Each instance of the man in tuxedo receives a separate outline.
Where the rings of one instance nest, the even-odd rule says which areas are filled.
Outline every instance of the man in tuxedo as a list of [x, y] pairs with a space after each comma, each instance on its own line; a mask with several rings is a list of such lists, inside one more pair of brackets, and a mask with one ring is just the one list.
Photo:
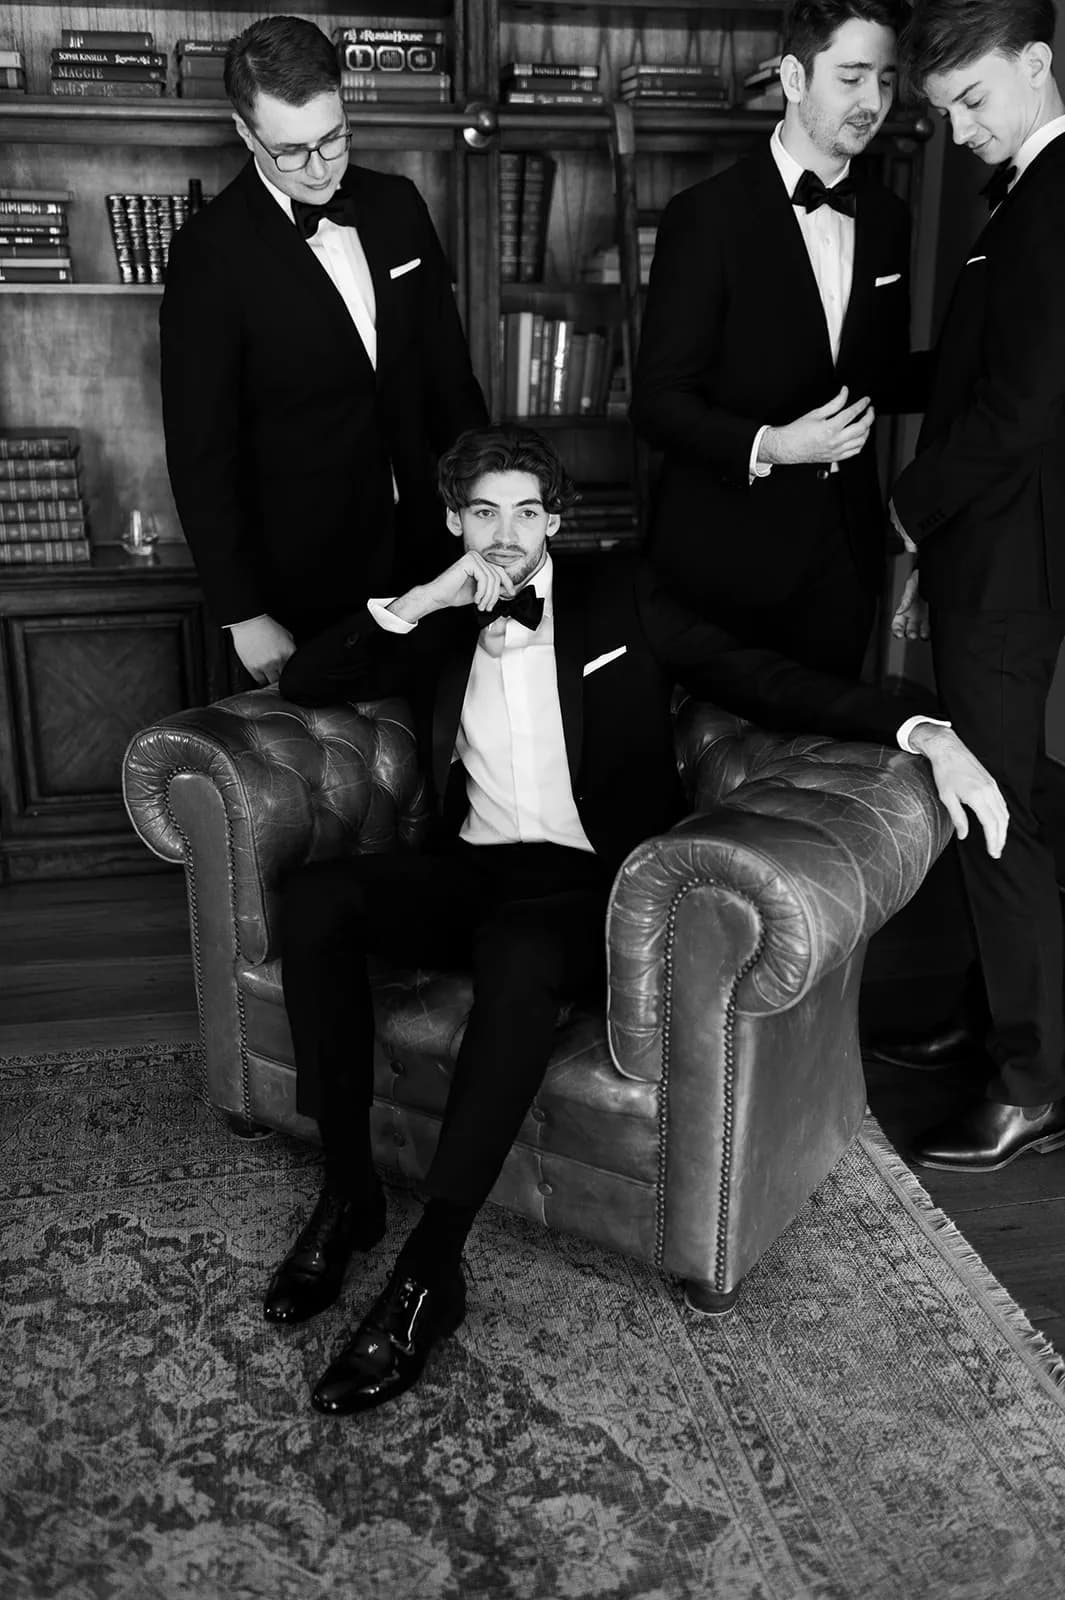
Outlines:
[[168, 465], [176, 504], [213, 616], [229, 630], [243, 667], [260, 683], [276, 680], [296, 641], [312, 635], [372, 594], [437, 569], [446, 542], [433, 477], [433, 460], [463, 429], [487, 419], [452, 292], [449, 271], [424, 203], [411, 182], [347, 163], [350, 141], [335, 47], [312, 22], [277, 15], [254, 23], [229, 46], [224, 75], [237, 130], [252, 157], [233, 183], [182, 228], [172, 241], [161, 313], [162, 394]]
[[985, 1027], [937, 1032], [882, 1053], [917, 1067], [964, 1059], [984, 1096], [926, 1135], [915, 1154], [927, 1166], [974, 1171], [996, 1170], [1023, 1152], [1065, 1146], [1065, 1029], [1062, 994], [1062, 917], [1053, 859], [1032, 804], [1043, 748], [1046, 701], [1065, 631], [1065, 104], [1052, 75], [1053, 0], [919, 0], [903, 40], [905, 70], [962, 144], [995, 171], [987, 190], [991, 213], [960, 274], [935, 351], [928, 405], [914, 460], [893, 487], [893, 514], [900, 533], [919, 552], [921, 600], [911, 578], [893, 627], [914, 637], [930, 628], [938, 694], [955, 727], [999, 781], [1011, 812], [1010, 842], [991, 872], [979, 853], [960, 845], [962, 872], [986, 994]]
[[263, 1310], [272, 1322], [299, 1323], [335, 1301], [352, 1251], [370, 1249], [384, 1232], [384, 1198], [370, 1158], [373, 1016], [365, 963], [369, 951], [404, 964], [473, 967], [475, 996], [455, 1068], [438, 1145], [426, 1178], [427, 1204], [378, 1300], [312, 1392], [316, 1409], [333, 1414], [370, 1410], [417, 1380], [430, 1349], [465, 1315], [462, 1246], [543, 1079], [561, 998], [604, 984], [603, 919], [613, 877], [628, 851], [682, 815], [670, 710], [673, 682], [777, 726], [904, 741], [928, 754], [940, 792], [963, 832], [971, 805], [993, 854], [1001, 850], [1008, 820], [998, 792], [951, 731], [914, 717], [899, 731], [899, 703], [874, 689], [797, 666], [769, 650], [746, 647], [677, 601], [661, 578], [619, 560], [591, 570], [555, 572], [546, 546], [574, 492], [552, 449], [531, 429], [471, 430], [443, 457], [439, 473], [449, 529], [463, 543], [460, 558], [430, 582], [367, 606], [295, 652], [281, 676], [281, 695], [312, 706], [400, 693], [409, 700], [439, 829], [425, 850], [315, 862], [298, 870], [284, 887], [281, 972], [297, 1062], [299, 1108], [320, 1123], [326, 1183], [312, 1216], [270, 1281]]
[[864, 657], [883, 574], [886, 522], [871, 433], [876, 409], [904, 409], [919, 372], [909, 359], [909, 216], [901, 200], [876, 183], [856, 180], [849, 166], [880, 130], [896, 92], [896, 0], [794, 0], [784, 20], [780, 76], [787, 106], [766, 148], [671, 199], [659, 228], [634, 385], [632, 420], [645, 439], [664, 454], [648, 553], [706, 612], [746, 639], [772, 645], [806, 664], [856, 677]]

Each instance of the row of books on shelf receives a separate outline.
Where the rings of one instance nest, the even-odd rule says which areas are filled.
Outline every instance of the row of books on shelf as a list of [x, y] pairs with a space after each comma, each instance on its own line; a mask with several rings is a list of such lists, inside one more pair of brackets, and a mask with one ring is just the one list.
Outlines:
[[191, 180], [189, 193], [149, 193], [109, 194], [105, 198], [121, 284], [163, 284], [165, 280], [170, 243], [174, 233], [186, 221], [190, 211], [205, 203], [198, 180]]
[[628, 405], [618, 329], [612, 328], [581, 329], [574, 318], [554, 318], [529, 310], [504, 313], [500, 320], [500, 335], [504, 405], [507, 414], [514, 417], [581, 416], [624, 415]]
[[639, 523], [635, 504], [631, 491], [622, 484], [582, 485], [579, 501], [565, 512], [561, 526], [551, 542], [553, 551], [602, 551], [636, 544], [639, 540]]
[[[605, 105], [606, 99], [598, 67], [574, 62], [510, 61], [501, 74], [500, 93], [504, 105], [544, 105], [582, 107]], [[728, 108], [733, 98], [730, 81], [719, 69], [702, 65], [633, 63], [621, 69], [617, 86], [618, 98], [632, 104], [652, 104], [664, 100], [681, 101], [695, 108]]]
[[70, 191], [0, 188], [0, 283], [69, 283], [74, 281], [69, 235], [68, 207], [73, 197]]
[[85, 503], [81, 485], [79, 437], [76, 430], [58, 428], [45, 430], [0, 430], [0, 565], [73, 563], [88, 560], [91, 553]]
[[333, 34], [341, 70], [341, 96], [346, 105], [371, 103], [395, 105], [405, 103], [419, 104], [448, 103], [452, 100], [452, 75], [448, 69], [446, 33], [442, 28], [376, 27], [359, 25], [337, 28]]
[[499, 158], [499, 183], [500, 273], [502, 282], [537, 282], [544, 277], [547, 229], [555, 172], [555, 160], [543, 153], [502, 151]]

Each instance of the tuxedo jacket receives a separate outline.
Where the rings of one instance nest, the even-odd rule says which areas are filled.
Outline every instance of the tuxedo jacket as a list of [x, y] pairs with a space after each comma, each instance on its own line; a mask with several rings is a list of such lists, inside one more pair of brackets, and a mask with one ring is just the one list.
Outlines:
[[[796, 592], [824, 527], [826, 486], [813, 467], [774, 467], [769, 477], [749, 483], [749, 458], [760, 426], [785, 424], [830, 400], [846, 383], [852, 401], [868, 394], [878, 410], [908, 409], [919, 402], [908, 392], [919, 370], [909, 359], [909, 215], [899, 197], [854, 173], [857, 188], [853, 280], [835, 364], [818, 286], [793, 206], [767, 143], [764, 149], [670, 200], [659, 228], [634, 385], [632, 419], [645, 440], [664, 453], [649, 547], [654, 559], [727, 617], [729, 604], [778, 603]], [[838, 483], [847, 535], [863, 589], [875, 593], [881, 582], [886, 526], [872, 439], [858, 457], [841, 464]]]
[[892, 495], [901, 523], [919, 547], [922, 595], [937, 605], [959, 609], [1065, 609], [1065, 137], [1058, 136], [1037, 157], [988, 220], [959, 276], [935, 351], [928, 404], [915, 459], [897, 481]]
[[[574, 571], [556, 561], [553, 588], [555, 656], [561, 716], [574, 798], [586, 836], [598, 855], [613, 868], [641, 841], [672, 826], [684, 810], [673, 741], [671, 698], [675, 683], [765, 726], [893, 743], [901, 721], [921, 708], [876, 690], [797, 665], [768, 650], [743, 645], [718, 626], [693, 613], [661, 575], [621, 558]], [[433, 613], [405, 635], [385, 632], [364, 608], [297, 650], [281, 674], [280, 694], [298, 704], [324, 705], [402, 695], [411, 703], [419, 754], [441, 827], [456, 830], [465, 814], [464, 774], [452, 757], [479, 629], [478, 613], [470, 606]]]
[[321, 264], [263, 184], [251, 160], [231, 184], [181, 229], [172, 242], [161, 314], [162, 400], [168, 464], [175, 501], [213, 615], [223, 625], [267, 612], [306, 636], [392, 583], [397, 526], [391, 475], [395, 473], [403, 538], [441, 539], [434, 551], [401, 551], [425, 577], [447, 558], [446, 534], [434, 481], [435, 458], [465, 428], [488, 420], [482, 395], [474, 378], [445, 260], [424, 202], [410, 180], [350, 165], [340, 188], [351, 198], [376, 297], [377, 362], [376, 373], [340, 295]]

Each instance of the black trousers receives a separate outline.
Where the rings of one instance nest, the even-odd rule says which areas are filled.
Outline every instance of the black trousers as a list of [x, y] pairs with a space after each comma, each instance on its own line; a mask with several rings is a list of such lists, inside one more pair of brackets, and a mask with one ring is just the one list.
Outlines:
[[544, 843], [475, 847], [456, 840], [430, 853], [400, 852], [313, 863], [293, 874], [285, 888], [282, 923], [282, 978], [295, 1049], [300, 1109], [320, 1122], [328, 1177], [343, 1187], [346, 1164], [365, 1143], [372, 1094], [373, 1015], [366, 956], [373, 954], [404, 964], [473, 970], [474, 1000], [452, 1079], [439, 1144], [424, 1185], [430, 1196], [476, 1207], [487, 1197], [542, 1081], [549, 1060], [560, 1001], [604, 985], [604, 912], [613, 876], [593, 854]]
[[1062, 987], [1063, 953], [1062, 917], [1053, 857], [1043, 837], [1038, 818], [1038, 770], [1043, 753], [1046, 703], [1065, 629], [1065, 612], [961, 611], [936, 606], [930, 616], [934, 667], [941, 702], [957, 733], [999, 782], [1011, 816], [1004, 854], [997, 863], [987, 855], [981, 830], [974, 824], [966, 841], [958, 843], [963, 879], [991, 1016], [990, 1052], [995, 1065], [987, 1090], [991, 1098], [1009, 1104], [1034, 1105], [1065, 1096], [1065, 1024]]

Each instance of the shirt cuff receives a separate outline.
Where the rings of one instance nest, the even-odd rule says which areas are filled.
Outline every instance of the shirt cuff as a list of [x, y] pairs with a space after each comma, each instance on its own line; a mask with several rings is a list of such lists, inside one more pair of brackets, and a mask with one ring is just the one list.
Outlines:
[[759, 428], [754, 440], [749, 460], [749, 484], [753, 484], [756, 479], [769, 477], [772, 470], [772, 463], [758, 462], [758, 453], [764, 436], [771, 425], [766, 424]]
[[395, 597], [368, 599], [367, 609], [375, 621], [386, 631], [398, 634], [406, 634], [412, 631], [418, 624], [404, 621], [388, 609]]
[[930, 723], [940, 727], [951, 728], [952, 724], [948, 721], [925, 715], [917, 715], [907, 719], [898, 730], [896, 735], [898, 744], [903, 751], [916, 754], [909, 742], [910, 736], [916, 727], [922, 723]]
[[270, 614], [265, 613], [261, 613], [256, 616], [244, 619], [227, 624], [222, 625], [223, 631], [231, 630], [236, 627], [246, 625], [244, 623], [263, 620]]
[[903, 542], [906, 551], [911, 554], [917, 554], [917, 545], [907, 533], [903, 530], [899, 529], [900, 536]]

